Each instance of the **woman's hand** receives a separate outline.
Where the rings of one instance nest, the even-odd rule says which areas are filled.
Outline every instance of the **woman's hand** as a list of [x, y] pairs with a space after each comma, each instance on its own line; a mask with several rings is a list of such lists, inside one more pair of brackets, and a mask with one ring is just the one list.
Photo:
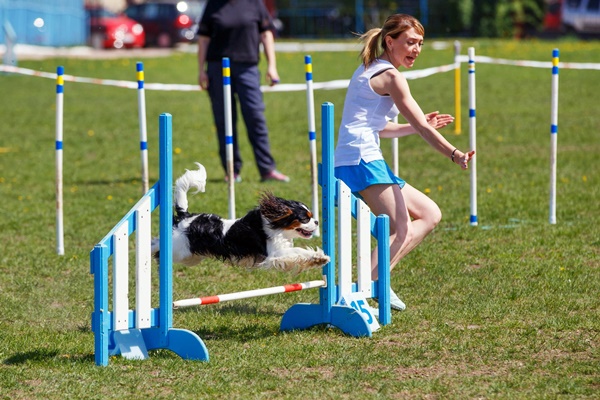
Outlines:
[[448, 114], [440, 114], [438, 110], [424, 115], [427, 121], [431, 126], [437, 130], [446, 126], [454, 121], [454, 117]]
[[462, 169], [468, 169], [468, 164], [473, 158], [475, 154], [475, 150], [472, 150], [466, 153], [458, 154], [456, 154], [453, 158], [453, 162], [454, 162], [460, 165]]

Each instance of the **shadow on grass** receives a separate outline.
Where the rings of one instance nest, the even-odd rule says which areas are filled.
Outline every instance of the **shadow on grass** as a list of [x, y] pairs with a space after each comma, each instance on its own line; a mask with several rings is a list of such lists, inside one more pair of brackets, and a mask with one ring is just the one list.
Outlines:
[[[212, 322], [208, 326], [205, 320], [202, 328], [193, 331], [204, 340], [208, 341], [213, 340], [232, 340], [244, 343], [249, 341], [258, 340], [273, 336], [279, 333], [279, 325], [283, 313], [275, 310], [268, 306], [262, 308], [246, 304], [229, 304], [224, 306], [208, 305], [203, 307], [217, 307], [209, 318]], [[197, 309], [191, 308], [187, 308], [175, 311], [178, 313], [197, 313]], [[213, 317], [216, 315], [226, 321], [215, 323]], [[272, 321], [277, 318], [276, 326]], [[194, 329], [189, 326], [185, 329]]]
[[84, 363], [94, 362], [94, 354], [78, 354], [74, 355], [66, 354], [60, 354], [57, 350], [43, 349], [32, 350], [32, 351], [17, 353], [3, 361], [3, 365], [16, 365], [30, 363], [46, 363], [54, 361], [71, 363], [74, 362], [86, 362]]

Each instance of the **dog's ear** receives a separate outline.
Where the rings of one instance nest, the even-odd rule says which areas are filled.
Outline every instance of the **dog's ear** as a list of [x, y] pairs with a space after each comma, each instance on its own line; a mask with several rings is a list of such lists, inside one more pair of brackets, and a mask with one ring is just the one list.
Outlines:
[[290, 208], [283, 199], [279, 198], [275, 196], [270, 192], [265, 192], [262, 197], [259, 204], [260, 211], [262, 215], [266, 218], [271, 221], [276, 221], [286, 217], [292, 214], [292, 210]]

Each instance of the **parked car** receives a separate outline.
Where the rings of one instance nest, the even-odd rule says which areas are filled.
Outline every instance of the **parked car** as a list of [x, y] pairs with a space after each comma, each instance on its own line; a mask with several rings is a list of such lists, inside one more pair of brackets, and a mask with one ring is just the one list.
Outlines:
[[564, 0], [562, 10], [562, 25], [567, 32], [571, 31], [580, 34], [600, 34], [600, 1], [596, 0]]
[[548, 0], [547, 5], [546, 14], [544, 20], [544, 31], [550, 32], [575, 33], [581, 35], [596, 35], [600, 34], [600, 0]]
[[146, 46], [171, 47], [180, 42], [191, 42], [195, 40], [196, 36], [197, 24], [203, 12], [206, 1], [181, 1], [177, 2], [169, 1], [154, 1], [145, 3], [132, 5], [126, 8], [124, 12], [129, 17], [137, 21], [143, 26], [146, 33]]
[[90, 30], [89, 31], [88, 44], [94, 48], [98, 49], [123, 48], [140, 48], [145, 46], [145, 33], [142, 25], [122, 14], [117, 14], [101, 7], [87, 7], [88, 18]]

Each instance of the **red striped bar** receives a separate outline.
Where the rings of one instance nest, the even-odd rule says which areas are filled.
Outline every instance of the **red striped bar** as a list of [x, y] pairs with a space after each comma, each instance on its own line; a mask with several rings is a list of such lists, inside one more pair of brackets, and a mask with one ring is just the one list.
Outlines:
[[327, 283], [323, 280], [315, 280], [302, 283], [294, 283], [275, 287], [251, 290], [226, 294], [195, 298], [180, 300], [173, 302], [173, 307], [175, 308], [195, 306], [204, 305], [249, 298], [298, 291], [315, 288], [324, 287]]

